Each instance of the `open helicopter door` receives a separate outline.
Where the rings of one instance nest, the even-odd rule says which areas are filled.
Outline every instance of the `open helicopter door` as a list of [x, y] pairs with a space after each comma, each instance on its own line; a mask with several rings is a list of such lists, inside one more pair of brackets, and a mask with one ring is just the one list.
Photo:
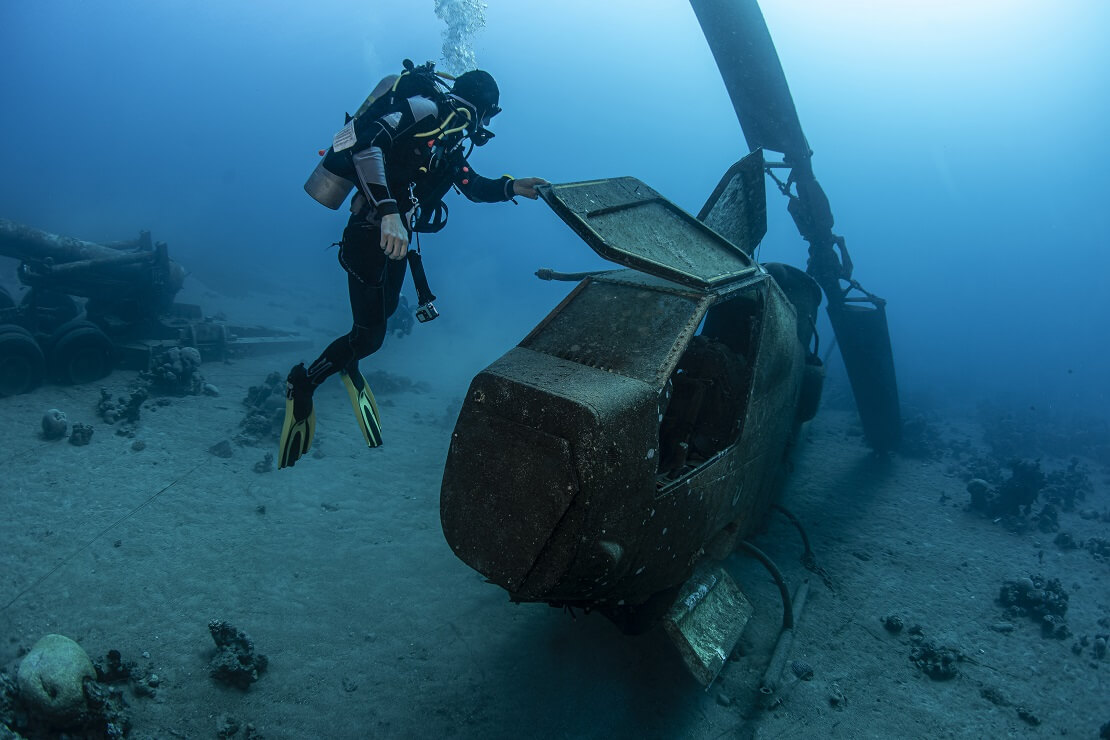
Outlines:
[[733, 238], [755, 238], [753, 243], [731, 241], [679, 208], [643, 182], [632, 176], [590, 181], [547, 185], [537, 188], [540, 197], [600, 256], [612, 262], [699, 290], [710, 290], [756, 275], [760, 271], [749, 255], [763, 233], [756, 228], [742, 229]]
[[766, 194], [763, 151], [757, 148], [730, 167], [723, 176], [697, 216], [699, 220], [744, 250], [750, 256], [766, 234], [767, 227], [766, 212]]

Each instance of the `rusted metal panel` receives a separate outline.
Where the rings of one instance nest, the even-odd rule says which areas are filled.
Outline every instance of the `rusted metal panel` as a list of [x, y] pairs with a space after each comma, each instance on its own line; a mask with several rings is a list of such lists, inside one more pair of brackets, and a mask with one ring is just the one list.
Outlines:
[[762, 150], [757, 149], [736, 163], [725, 173], [699, 213], [697, 218], [751, 256], [767, 232], [765, 173]]
[[534, 331], [523, 340], [520, 346], [584, 365], [642, 380], [659, 385], [673, 369], [677, 356], [696, 330], [712, 300], [704, 294], [684, 294], [658, 290], [653, 287], [587, 279], [573, 294], [574, 300], [564, 302]]
[[613, 262], [697, 288], [707, 289], [720, 286], [752, 274], [758, 268], [744, 251], [678, 207], [635, 177], [621, 178], [546, 186], [538, 190], [556, 212], [601, 256]]
[[[459, 557], [522, 600], [543, 600], [566, 594], [565, 581], [573, 581], [579, 589], [582, 578], [570, 569], [587, 527], [584, 518], [599, 497], [630, 498], [653, 481], [655, 462], [649, 458], [657, 409], [655, 391], [642, 381], [517, 347], [477, 376], [470, 386], [453, 436], [441, 492], [441, 518], [446, 538]], [[505, 528], [516, 530], [512, 535], [498, 531]]]
[[684, 585], [663, 621], [664, 628], [679, 652], [690, 673], [704, 686], [708, 687], [720, 672], [754, 612], [754, 608], [725, 570], [719, 567], [700, 571]]
[[[600, 609], [625, 629], [636, 630], [641, 615], [660, 620], [681, 586], [708, 556], [721, 557], [758, 526], [773, 500], [789, 438], [793, 432], [805, 357], [795, 309], [771, 276], [734, 246], [689, 217], [675, 219], [676, 210], [636, 180], [625, 179], [556, 187], [546, 196], [598, 251], [651, 271], [617, 270], [587, 277], [522, 342], [475, 378], [461, 410], [444, 473], [440, 507], [446, 539], [459, 557], [509, 592], [511, 599]], [[683, 247], [699, 239], [710, 248], [695, 247], [689, 260]], [[702, 654], [703, 677], [716, 669]], [[696, 264], [697, 280], [682, 271]], [[660, 238], [671, 246], [657, 249]]]

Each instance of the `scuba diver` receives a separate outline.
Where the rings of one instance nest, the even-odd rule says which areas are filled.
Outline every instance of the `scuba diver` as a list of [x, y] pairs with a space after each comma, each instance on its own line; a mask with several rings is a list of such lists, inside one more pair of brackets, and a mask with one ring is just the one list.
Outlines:
[[414, 311], [405, 296], [401, 294], [397, 309], [387, 322], [387, 333], [399, 338], [410, 335], [415, 324]]
[[353, 325], [349, 333], [334, 340], [313, 363], [294, 365], [287, 377], [285, 418], [280, 440], [278, 468], [291, 466], [310, 449], [316, 423], [312, 400], [315, 389], [329, 377], [338, 372], [347, 390], [368, 447], [382, 444], [380, 412], [357, 362], [377, 351], [384, 341], [388, 319], [396, 310], [407, 266], [411, 265], [420, 305], [415, 315], [421, 323], [438, 317], [417, 250], [408, 249], [412, 234], [438, 232], [446, 222], [447, 209], [441, 200], [453, 187], [473, 202], [505, 202], [520, 196], [535, 200], [538, 186], [549, 184], [542, 177], [486, 179], [474, 172], [467, 159], [474, 146], [482, 146], [495, 135], [486, 127], [500, 111], [498, 86], [490, 73], [477, 69], [460, 75], [449, 88], [431, 62], [416, 68], [406, 59], [404, 73], [383, 80], [353, 118], [349, 117], [304, 188], [326, 206], [337, 210], [352, 189], [357, 190], [350, 206], [351, 215], [340, 242], [338, 258], [347, 275]]

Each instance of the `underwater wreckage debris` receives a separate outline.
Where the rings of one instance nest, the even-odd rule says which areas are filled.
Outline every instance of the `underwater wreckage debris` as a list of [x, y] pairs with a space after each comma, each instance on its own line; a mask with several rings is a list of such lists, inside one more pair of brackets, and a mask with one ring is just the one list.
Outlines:
[[[186, 276], [184, 267], [170, 259], [167, 244], [153, 241], [149, 232], [141, 232], [138, 239], [112, 244], [100, 244], [53, 234], [0, 218], [0, 255], [20, 261], [19, 280], [30, 288], [18, 302], [0, 286], [0, 358], [14, 371], [0, 375], [0, 397], [26, 393], [48, 379], [65, 384], [89, 383], [102, 379], [119, 366], [147, 372], [164, 364], [159, 356], [167, 348], [178, 350], [190, 349], [207, 360], [304, 348], [312, 344], [294, 332], [264, 327], [228, 324], [221, 316], [205, 317], [200, 306], [175, 302]], [[174, 378], [164, 377], [170, 384], [178, 384], [177, 372]]]

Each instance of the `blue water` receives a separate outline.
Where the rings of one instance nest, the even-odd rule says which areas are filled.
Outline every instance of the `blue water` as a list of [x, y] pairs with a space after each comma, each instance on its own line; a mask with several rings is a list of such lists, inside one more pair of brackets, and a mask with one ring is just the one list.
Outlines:
[[[1110, 350], [1106, 346], [1110, 165], [1110, 54], [1105, 45], [1110, 6], [1098, 0], [1075, 1], [1052, 9], [1030, 0], [1002, 3], [824, 4], [787, 0], [763, 8], [815, 156], [813, 162], [866, 287], [887, 298], [900, 379], [905, 394], [964, 404], [995, 395], [1109, 416]], [[310, 200], [300, 187], [331, 136], [379, 78], [398, 69], [402, 58], [440, 59], [441, 23], [431, 4], [148, 2], [91, 3], [9, 0], [0, 11], [0, 216], [91, 240], [123, 239], [146, 227], [201, 278], [226, 273], [278, 284], [335, 285], [338, 267], [324, 247], [337, 239], [345, 219]], [[519, 3], [491, 2], [473, 51], [500, 82], [504, 112], [496, 121], [497, 140], [471, 158], [480, 173], [542, 176], [554, 182], [633, 174], [695, 213], [727, 165], [746, 152], [741, 132], [693, 13], [685, 3]], [[474, 331], [489, 342], [491, 359], [520, 338], [566, 291], [530, 277], [537, 266], [585, 270], [600, 263], [542, 204], [476, 206], [454, 197], [451, 228], [424, 241], [427, 265], [446, 317], [437, 331]], [[805, 251], [779, 197], [770, 192], [771, 227], [760, 257], [802, 264]]]
[[[214, 491], [188, 479], [192, 451], [160, 431], [134, 467], [92, 468], [103, 489], [86, 502], [64, 485], [84, 473], [58, 443], [36, 468], [41, 441], [26, 434], [8, 455], [18, 496], [0, 489], [18, 567], [8, 658], [39, 631], [68, 629], [99, 651], [119, 638], [134, 646], [172, 632], [165, 615], [183, 619], [182, 638], [153, 658], [203, 675], [193, 628], [197, 610], [227, 608], [273, 634], [281, 688], [308, 679], [309, 700], [293, 691], [278, 708], [248, 704], [235, 711], [264, 720], [303, 713], [305, 726], [318, 727], [320, 707], [357, 707], [358, 720], [377, 719], [383, 738], [437, 714], [428, 726], [527, 734], [499, 721], [519, 717], [554, 736], [615, 734], [640, 725], [670, 737], [737, 712], [664, 672], [658, 655], [594, 626], [584, 641], [574, 622], [536, 629], [547, 607], [511, 609], [493, 587], [426, 566], [446, 558], [433, 502], [440, 471], [421, 457], [431, 447], [445, 455], [448, 428], [428, 423], [435, 399], [389, 407], [399, 455], [344, 458], [336, 412], [325, 423], [332, 455], [247, 485], [231, 472]], [[979, 0], [975, 2], [765, 0], [763, 8], [814, 156], [813, 164], [865, 287], [885, 298], [906, 417], [931, 409], [934, 426], [985, 403], [1000, 410], [993, 431], [1014, 431], [1015, 449], [1044, 418], [1058, 442], [1044, 468], [1059, 471], [1062, 457], [1107, 449], [1110, 279], [1110, 4], [1104, 0]], [[331, 249], [347, 219], [308, 198], [301, 186], [349, 112], [405, 58], [440, 61], [442, 24], [429, 0], [400, 3], [194, 0], [0, 0], [0, 217], [96, 242], [128, 239], [148, 228], [203, 286], [256, 298], [261, 309], [310, 295], [303, 327], [345, 330], [346, 284]], [[726, 169], [748, 149], [695, 14], [685, 2], [490, 0], [472, 51], [500, 83], [502, 112], [492, 124], [498, 138], [470, 158], [478, 172], [573, 181], [632, 174], [695, 214]], [[835, 658], [843, 631], [898, 607], [928, 613], [937, 631], [995, 617], [986, 603], [999, 580], [1037, 571], [1085, 580], [1091, 567], [1049, 547], [1047, 531], [1022, 539], [963, 514], [965, 473], [984, 461], [950, 443], [945, 468], [901, 460], [893, 473], [832, 421], [822, 429], [794, 498], [849, 587], [826, 611], [847, 620], [811, 643]], [[414, 330], [426, 353], [415, 379], [446, 366], [454, 374], [443, 398], [460, 394], [468, 378], [515, 344], [564, 297], [570, 286], [532, 277], [539, 266], [573, 272], [605, 266], [543, 203], [478, 205], [450, 195], [451, 224], [421, 243], [442, 319]], [[1088, 679], [1071, 667], [1064, 643], [1024, 654], [1003, 671], [1063, 728], [1063, 706], [1087, 730], [1106, 718], [1070, 694], [1050, 707], [1047, 676], [1061, 697]], [[769, 230], [758, 257], [804, 266], [806, 249], [776, 191], [769, 186]], [[366, 667], [363, 693], [322, 683], [334, 666], [315, 654], [319, 641], [338, 637], [343, 660], [388, 656]], [[892, 647], [875, 648], [870, 635], [854, 681], [901, 691]], [[896, 713], [869, 701], [860, 687], [849, 706], [881, 714], [886, 726], [950, 708], [921, 690]], [[253, 544], [265, 595], [259, 598], [221, 558]], [[1073, 587], [1077, 630], [1094, 630], [1099, 586]], [[963, 527], [972, 569], [925, 526], [940, 520]], [[119, 560], [108, 560], [105, 524], [140, 511], [172, 479], [174, 488], [118, 532]], [[917, 585], [922, 604], [876, 604], [860, 592], [898, 595], [901, 582]], [[376, 706], [377, 682], [412, 690], [410, 706]], [[832, 354], [826, 404], [847, 401], [842, 366]], [[466, 667], [427, 660], [456, 639], [470, 651]], [[765, 615], [775, 612], [777, 595], [763, 574], [750, 577]], [[346, 531], [310, 513], [341, 499]], [[1101, 522], [1064, 513], [1068, 531], [1094, 533]], [[182, 727], [212, 726], [214, 707], [200, 706]], [[318, 613], [343, 626], [342, 635], [312, 634]], [[101, 425], [96, 444], [136, 451]], [[77, 395], [57, 394], [75, 415], [92, 415]], [[264, 451], [250, 447], [238, 453], [244, 472]], [[215, 409], [237, 417], [237, 398], [228, 394]], [[904, 552], [881, 539], [904, 526]], [[194, 594], [187, 589], [197, 571], [213, 578]], [[827, 661], [821, 680], [840, 676], [841, 666]], [[988, 443], [1000, 465], [1012, 447]], [[859, 511], [881, 513], [860, 531]], [[335, 382], [330, 408], [347, 404]], [[982, 566], [984, 551], [1007, 567]], [[786, 552], [781, 529], [768, 542]], [[0, 258], [0, 282], [13, 267]], [[832, 333], [822, 319], [823, 351]]]

